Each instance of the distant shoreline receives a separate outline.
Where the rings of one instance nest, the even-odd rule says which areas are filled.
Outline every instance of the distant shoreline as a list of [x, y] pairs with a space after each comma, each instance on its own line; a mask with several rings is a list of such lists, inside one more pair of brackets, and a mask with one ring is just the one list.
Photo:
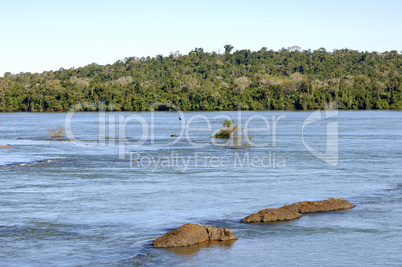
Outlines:
[[[310, 110], [325, 109], [328, 105], [333, 108], [335, 102], [339, 110], [402, 110], [402, 71], [400, 67], [402, 60], [402, 54], [394, 50], [382, 53], [341, 49], [330, 52], [323, 48], [313, 51], [292, 47], [275, 51], [263, 47], [258, 51], [251, 51], [246, 49], [234, 51], [232, 45], [224, 45], [225, 53], [206, 52], [201, 48], [196, 48], [187, 55], [175, 54], [145, 58], [129, 57], [111, 64], [101, 65], [94, 63], [84, 67], [34, 73], [5, 74], [0, 80], [0, 111], [12, 112], [17, 111], [35, 112], [39, 111], [52, 112], [66, 111], [81, 103], [90, 103], [83, 110], [90, 111], [97, 111], [96, 104], [104, 103], [108, 110], [123, 111], [150, 111], [154, 106], [156, 110], [166, 111], [174, 106], [184, 111], [238, 110], [239, 101], [243, 110]], [[161, 103], [168, 103], [165, 107]]]
[[[68, 110], [62, 111], [0, 111], [0, 114], [17, 113], [66, 113], [70, 111]], [[280, 112], [311, 112], [316, 110], [317, 109], [312, 109], [310, 110], [240, 110], [243, 112], [255, 112], [259, 111]], [[402, 111], [402, 109], [338, 109], [338, 111], [393, 111], [398, 112]], [[188, 113], [195, 112], [220, 112], [239, 111], [235, 109], [231, 109], [233, 110], [182, 110], [180, 111]], [[151, 112], [151, 110], [139, 111], [111, 111], [107, 110], [104, 112], [109, 113], [130, 113], [128, 112], [142, 113]], [[76, 111], [74, 112], [85, 113], [98, 113], [99, 111], [100, 110], [95, 110], [93, 111]], [[176, 112], [178, 111], [172, 110], [155, 110], [155, 112]]]

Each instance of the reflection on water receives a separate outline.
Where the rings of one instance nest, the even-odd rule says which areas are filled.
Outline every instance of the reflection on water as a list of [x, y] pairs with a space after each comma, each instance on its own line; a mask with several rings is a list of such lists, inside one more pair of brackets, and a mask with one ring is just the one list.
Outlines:
[[[230, 249], [233, 244], [234, 244], [235, 240], [230, 240], [232, 241], [207, 241], [199, 243], [194, 245], [182, 247], [165, 248], [161, 248], [168, 251], [172, 251], [178, 254], [183, 255], [187, 255], [191, 256], [193, 254], [197, 253], [201, 250], [218, 249], [222, 250], [226, 250]], [[224, 251], [221, 252], [224, 253]]]

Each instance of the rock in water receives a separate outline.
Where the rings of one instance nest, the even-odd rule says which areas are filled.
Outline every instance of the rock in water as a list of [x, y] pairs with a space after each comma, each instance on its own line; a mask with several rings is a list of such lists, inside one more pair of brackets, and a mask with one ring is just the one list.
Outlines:
[[323, 212], [330, 211], [334, 211], [348, 209], [352, 208], [355, 206], [348, 201], [341, 198], [336, 199], [330, 198], [331, 199], [320, 201], [307, 201], [284, 206], [280, 208], [276, 209], [266, 209], [262, 210], [257, 213], [252, 214], [244, 218], [242, 222], [248, 223], [269, 222], [283, 221], [296, 219], [301, 217], [305, 213]]
[[154, 240], [152, 245], [154, 248], [161, 247], [169, 247], [186, 246], [195, 244], [209, 240], [208, 234], [206, 230], [202, 225], [198, 224], [194, 224], [188, 223], [179, 228], [172, 231]]
[[232, 231], [226, 228], [220, 228], [214, 227], [207, 225], [204, 226], [204, 227], [208, 233], [209, 239], [209, 241], [224, 241], [235, 240], [239, 239], [234, 235]]
[[272, 208], [268, 209], [265, 209], [258, 212], [259, 213], [252, 214], [246, 217], [241, 221], [244, 222], [249, 223], [262, 222], [270, 222], [283, 221], [296, 219], [301, 217], [303, 215], [302, 214], [294, 210], [285, 208], [279, 208], [277, 209]]
[[213, 227], [206, 225], [205, 227], [199, 224], [194, 224], [188, 223], [179, 228], [167, 233], [163, 236], [156, 238], [153, 242], [152, 247], [156, 248], [179, 247], [192, 245], [207, 241], [223, 241], [234, 240], [238, 239], [233, 233], [233, 232], [227, 229]]
[[292, 204], [287, 206], [282, 207], [287, 208], [294, 209], [301, 213], [310, 213], [321, 212], [334, 211], [348, 209], [353, 208], [355, 205], [352, 204], [348, 201], [342, 198], [331, 198], [326, 200], [320, 201], [308, 201], [297, 203]]

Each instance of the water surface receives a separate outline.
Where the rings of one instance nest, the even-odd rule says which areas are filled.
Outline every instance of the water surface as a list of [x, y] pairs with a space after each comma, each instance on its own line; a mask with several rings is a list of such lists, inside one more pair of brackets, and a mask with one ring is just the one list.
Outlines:
[[[302, 141], [302, 124], [312, 112], [242, 112], [242, 122], [255, 115], [266, 117], [270, 124], [270, 130], [260, 131], [255, 129], [266, 127], [261, 119], [254, 119], [250, 125], [255, 131], [253, 140], [257, 145], [266, 142], [269, 146], [231, 149], [213, 145], [210, 137], [213, 131], [220, 127], [224, 119], [213, 117], [227, 115], [238, 121], [238, 112], [184, 112], [186, 122], [193, 117], [192, 128], [207, 128], [208, 124], [202, 116], [210, 119], [211, 127], [208, 131], [191, 131], [188, 138], [172, 138], [172, 134], [180, 134], [182, 123], [175, 112], [160, 112], [155, 114], [155, 124], [151, 126], [151, 113], [106, 113], [106, 124], [99, 123], [99, 113], [75, 113], [72, 123], [72, 132], [79, 143], [51, 140], [48, 130], [64, 124], [66, 113], [0, 113], [0, 145], [10, 144], [11, 148], [0, 148], [0, 242], [0, 258], [3, 266], [130, 266], [137, 265], [219, 266], [316, 265], [398, 265], [402, 260], [402, 161], [402, 113], [394, 111], [340, 111], [337, 116], [312, 123], [304, 129], [304, 141], [316, 150], [324, 151], [326, 146], [326, 124], [337, 121], [339, 129], [339, 163], [333, 166], [317, 158], [307, 150]], [[356, 208], [345, 211], [306, 215], [299, 220], [270, 224], [241, 224], [240, 219], [259, 210], [307, 200], [322, 200], [330, 197], [342, 197], [356, 204]], [[232, 244], [206, 244], [184, 249], [152, 249], [150, 245], [153, 239], [188, 222], [231, 228], [240, 239]], [[143, 144], [138, 145], [143, 129], [138, 121], [130, 121], [123, 130], [122, 119], [134, 114], [143, 117], [149, 127], [148, 135]], [[265, 166], [237, 164], [247, 156], [266, 159]], [[286, 116], [277, 122], [275, 147], [273, 142], [272, 115], [277, 118], [282, 115]], [[167, 162], [174, 157], [187, 160], [188, 166]], [[155, 167], [153, 160], [165, 160], [164, 166]], [[223, 158], [229, 160], [222, 166], [217, 166], [215, 161]], [[165, 145], [176, 140], [175, 144]]]

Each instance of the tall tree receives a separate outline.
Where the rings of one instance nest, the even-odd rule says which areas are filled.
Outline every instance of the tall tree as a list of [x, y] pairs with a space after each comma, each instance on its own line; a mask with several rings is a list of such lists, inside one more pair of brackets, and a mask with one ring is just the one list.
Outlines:
[[234, 48], [232, 45], [228, 44], [224, 46], [225, 50], [225, 55], [229, 55]]

